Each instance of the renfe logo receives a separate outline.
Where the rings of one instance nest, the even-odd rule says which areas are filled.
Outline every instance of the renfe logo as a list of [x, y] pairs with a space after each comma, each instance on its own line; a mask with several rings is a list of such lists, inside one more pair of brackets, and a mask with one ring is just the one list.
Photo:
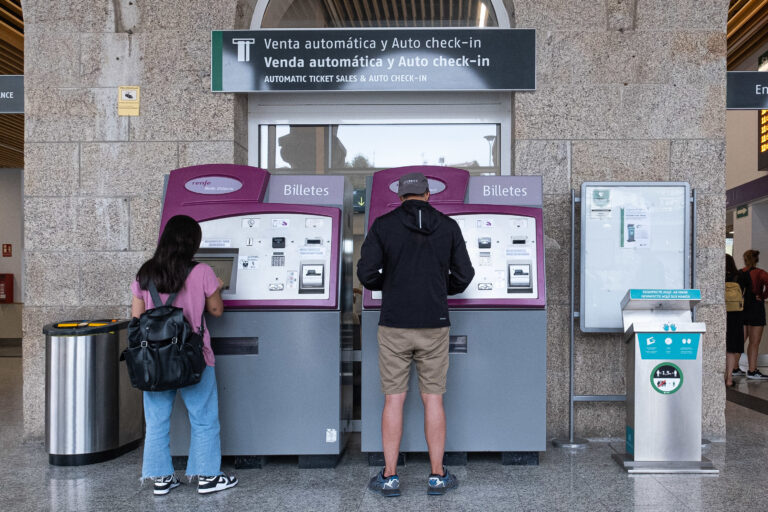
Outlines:
[[254, 38], [233, 38], [231, 43], [237, 46], [238, 62], [250, 62], [250, 46], [256, 43]]
[[191, 192], [206, 195], [216, 195], [227, 194], [241, 189], [243, 185], [239, 180], [232, 178], [220, 176], [205, 176], [191, 179], [185, 183], [185, 188]]

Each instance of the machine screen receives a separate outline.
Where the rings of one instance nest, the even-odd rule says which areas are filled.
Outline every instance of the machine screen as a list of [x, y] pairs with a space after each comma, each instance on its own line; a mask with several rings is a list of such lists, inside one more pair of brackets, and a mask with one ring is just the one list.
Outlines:
[[232, 277], [235, 260], [235, 256], [214, 257], [207, 255], [199, 254], [195, 257], [195, 261], [211, 266], [217, 277], [221, 279], [224, 283], [222, 290], [230, 290], [231, 279]]
[[[293, 213], [267, 213], [255, 215], [236, 216], [200, 222], [203, 233], [200, 253], [196, 259], [211, 265], [228, 287], [222, 291], [223, 300], [313, 300], [330, 298], [329, 279], [332, 254], [333, 218], [325, 216]], [[226, 251], [230, 259], [226, 263], [222, 257]], [[216, 258], [204, 253], [218, 251]]]
[[538, 298], [537, 274], [537, 253], [539, 249], [536, 238], [536, 218], [504, 214], [464, 214], [451, 216], [459, 225], [462, 231], [470, 258], [475, 269], [475, 276], [471, 284], [462, 294], [451, 296], [451, 299], [481, 299]]

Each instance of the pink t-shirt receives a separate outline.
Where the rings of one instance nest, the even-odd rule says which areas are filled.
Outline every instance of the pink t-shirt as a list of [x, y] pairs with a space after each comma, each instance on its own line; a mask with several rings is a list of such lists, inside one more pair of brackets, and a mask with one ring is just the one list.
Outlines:
[[[181, 291], [179, 291], [173, 305], [183, 309], [184, 317], [196, 331], [200, 329], [201, 316], [205, 307], [205, 300], [217, 291], [219, 285], [217, 277], [210, 266], [199, 262], [189, 274]], [[153, 309], [154, 305], [149, 291], [141, 289], [136, 279], [131, 285], [133, 296], [144, 301], [146, 309]], [[214, 356], [211, 346], [210, 333], [206, 327], [204, 334], [204, 343], [203, 352], [206, 365], [214, 366]], [[160, 293], [160, 298], [165, 302], [170, 294]]]

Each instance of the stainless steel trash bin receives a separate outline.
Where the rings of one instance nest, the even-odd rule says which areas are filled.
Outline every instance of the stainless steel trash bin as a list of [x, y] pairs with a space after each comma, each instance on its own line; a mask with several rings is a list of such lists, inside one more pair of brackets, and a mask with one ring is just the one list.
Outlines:
[[138, 447], [143, 436], [143, 409], [141, 392], [131, 387], [126, 367], [119, 360], [120, 353], [127, 345], [127, 320], [111, 320], [83, 321], [76, 320], [45, 325], [43, 331], [46, 336], [46, 448], [49, 454], [49, 464], [67, 466], [89, 464], [109, 460]]

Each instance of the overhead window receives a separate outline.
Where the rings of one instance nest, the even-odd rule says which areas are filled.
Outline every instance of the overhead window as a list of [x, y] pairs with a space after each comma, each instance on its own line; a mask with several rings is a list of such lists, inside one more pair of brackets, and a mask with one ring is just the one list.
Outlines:
[[358, 28], [449, 27], [498, 27], [499, 23], [490, 0], [273, 0], [268, 5], [261, 23], [261, 28]]
[[499, 124], [446, 124], [353, 124], [314, 126], [300, 125], [260, 125], [260, 136], [259, 165], [273, 172], [282, 173], [321, 173], [344, 174], [350, 176], [354, 185], [363, 185], [365, 176], [376, 170], [409, 165], [428, 165], [458, 167], [469, 170], [473, 174], [499, 174], [497, 141], [499, 134]]

